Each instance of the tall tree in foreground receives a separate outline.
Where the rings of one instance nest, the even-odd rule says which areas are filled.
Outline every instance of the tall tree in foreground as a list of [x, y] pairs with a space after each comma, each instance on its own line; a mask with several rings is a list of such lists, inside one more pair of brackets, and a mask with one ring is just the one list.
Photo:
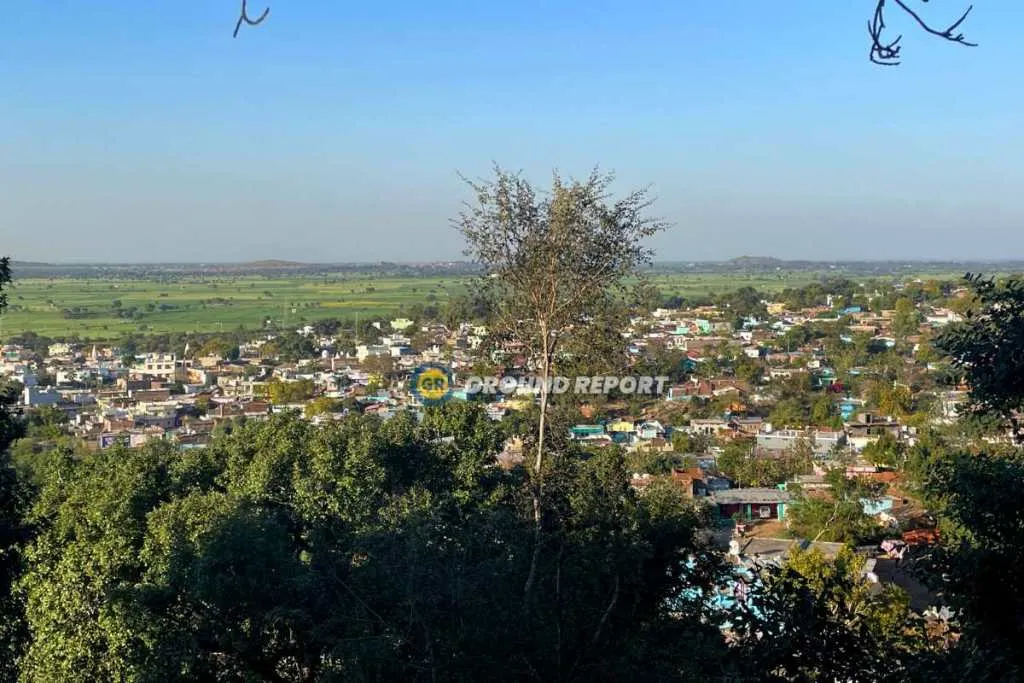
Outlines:
[[966, 311], [966, 321], [948, 326], [935, 340], [935, 346], [950, 357], [956, 369], [969, 378], [971, 404], [975, 412], [999, 415], [1010, 421], [1014, 432], [1018, 431], [1018, 415], [1024, 408], [1024, 279], [1011, 279], [1001, 282], [985, 278], [978, 274], [967, 274], [966, 279], [975, 297], [975, 305]]
[[[618, 200], [611, 200], [610, 187], [614, 176], [594, 171], [584, 180], [564, 179], [555, 173], [550, 191], [544, 194], [519, 174], [495, 168], [495, 178], [487, 181], [468, 181], [477, 201], [467, 206], [455, 223], [467, 243], [466, 253], [485, 269], [478, 294], [490, 304], [490, 336], [495, 343], [511, 342], [524, 352], [541, 381], [539, 418], [532, 469], [534, 480], [533, 504], [539, 544], [542, 520], [542, 496], [550, 385], [556, 359], [571, 335], [578, 336], [601, 327], [594, 323], [612, 309], [628, 278], [637, 274], [639, 267], [650, 262], [651, 253], [642, 243], [666, 225], [646, 214], [651, 203], [646, 190], [635, 191]], [[524, 590], [528, 595], [535, 577], [536, 556]]]
[[[11, 385], [0, 384], [0, 681], [15, 680], [13, 664], [24, 635], [20, 601], [12, 593], [11, 589], [20, 567], [20, 547], [26, 537], [26, 530], [22, 518], [27, 499], [27, 491], [17, 476], [10, 458], [10, 445], [22, 433], [22, 425], [10, 409], [17, 402], [17, 394]], [[7, 304], [6, 288], [12, 282], [8, 258], [3, 256], [0, 260], [0, 316]]]
[[940, 519], [941, 543], [928, 562], [933, 580], [957, 609], [963, 635], [951, 664], [957, 667], [953, 672], [959, 679], [986, 681], [1020, 680], [1024, 673], [1024, 590], [1019, 569], [1024, 562], [1024, 452], [1020, 445], [1020, 412], [1024, 407], [1024, 281], [1014, 278], [1001, 282], [968, 274], [967, 280], [976, 297], [963, 322], [949, 326], [936, 338], [935, 347], [949, 355], [956, 370], [967, 376], [974, 417], [991, 417], [1011, 424], [1017, 446], [1001, 450], [988, 443], [979, 454], [941, 443], [924, 443], [915, 448], [911, 458], [925, 501]]

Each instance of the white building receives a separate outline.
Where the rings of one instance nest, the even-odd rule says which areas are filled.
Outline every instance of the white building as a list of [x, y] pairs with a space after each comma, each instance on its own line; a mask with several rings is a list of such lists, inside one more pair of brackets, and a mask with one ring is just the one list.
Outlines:
[[191, 367], [192, 361], [177, 358], [176, 354], [164, 353], [148, 353], [144, 358], [142, 369], [143, 374], [152, 376], [172, 381], [184, 381], [187, 374], [187, 369]]

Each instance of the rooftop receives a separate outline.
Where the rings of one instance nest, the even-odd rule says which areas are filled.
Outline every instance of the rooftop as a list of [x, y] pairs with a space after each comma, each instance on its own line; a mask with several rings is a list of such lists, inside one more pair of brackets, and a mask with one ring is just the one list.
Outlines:
[[713, 494], [714, 501], [719, 504], [735, 504], [742, 503], [759, 504], [784, 503], [792, 500], [793, 496], [788, 492], [773, 488], [742, 488], [717, 491]]

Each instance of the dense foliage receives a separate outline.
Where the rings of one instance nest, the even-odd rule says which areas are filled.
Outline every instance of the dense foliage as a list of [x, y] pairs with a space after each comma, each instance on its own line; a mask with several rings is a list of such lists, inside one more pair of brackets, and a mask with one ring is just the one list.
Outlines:
[[1016, 429], [1016, 413], [1024, 407], [1024, 303], [1024, 280], [1015, 279], [999, 282], [976, 275], [968, 279], [975, 296], [975, 306], [966, 312], [967, 321], [948, 327], [936, 341], [936, 346], [950, 356], [958, 368], [970, 377], [971, 396], [975, 408], [980, 411], [1000, 414], [1011, 419]]
[[616, 452], [559, 462], [544, 494], [553, 518], [543, 541], [549, 549], [529, 599], [521, 591], [532, 552], [533, 520], [521, 470], [506, 472], [493, 465], [505, 435], [477, 407], [461, 405], [430, 413], [421, 425], [403, 416], [384, 423], [360, 416], [320, 429], [289, 415], [244, 425], [200, 451], [180, 451], [161, 443], [134, 450], [115, 448], [81, 459], [54, 457], [30, 518], [43, 530], [26, 549], [27, 570], [20, 583], [32, 637], [21, 664], [22, 678], [33, 681], [166, 680], [166, 676], [213, 680], [479, 680], [540, 678], [544, 680], [649, 680], [660, 671], [669, 678], [698, 677], [699, 665], [667, 642], [719, 642], [714, 624], [702, 620], [702, 604], [679, 593], [680, 586], [711, 585], [717, 563], [707, 558], [688, 570], [685, 557], [707, 555], [696, 535], [699, 521], [674, 491], [656, 490], [639, 499], [629, 488], [621, 455]]
[[832, 561], [817, 551], [796, 552], [785, 565], [768, 567], [759, 574], [763, 585], [752, 592], [743, 611], [747, 617], [737, 616], [735, 626], [745, 645], [743, 655], [759, 681], [894, 681], [921, 680], [918, 670], [924, 661], [930, 645], [921, 620], [911, 613], [906, 595], [893, 586], [880, 588], [863, 578], [864, 560], [843, 549]]

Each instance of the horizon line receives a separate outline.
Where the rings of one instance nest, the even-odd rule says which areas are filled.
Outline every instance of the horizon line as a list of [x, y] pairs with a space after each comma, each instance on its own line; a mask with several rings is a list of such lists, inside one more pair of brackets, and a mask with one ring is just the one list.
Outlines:
[[[65, 260], [56, 261], [20, 260], [10, 258], [11, 266], [19, 265], [64, 267], [115, 266], [196, 266], [205, 267], [228, 266], [302, 267], [319, 266], [370, 266], [393, 265], [397, 266], [474, 265], [473, 261], [460, 259], [398, 260], [383, 259], [360, 261], [299, 261], [287, 259], [249, 259], [241, 261], [121, 261]], [[653, 260], [648, 267], [663, 265], [716, 265], [740, 262], [766, 262], [832, 265], [867, 264], [977, 264], [1024, 263], [1024, 257], [1012, 258], [905, 258], [897, 257], [870, 259], [838, 259], [782, 258], [767, 256], [738, 256], [724, 259], [676, 259], [670, 258]]]

